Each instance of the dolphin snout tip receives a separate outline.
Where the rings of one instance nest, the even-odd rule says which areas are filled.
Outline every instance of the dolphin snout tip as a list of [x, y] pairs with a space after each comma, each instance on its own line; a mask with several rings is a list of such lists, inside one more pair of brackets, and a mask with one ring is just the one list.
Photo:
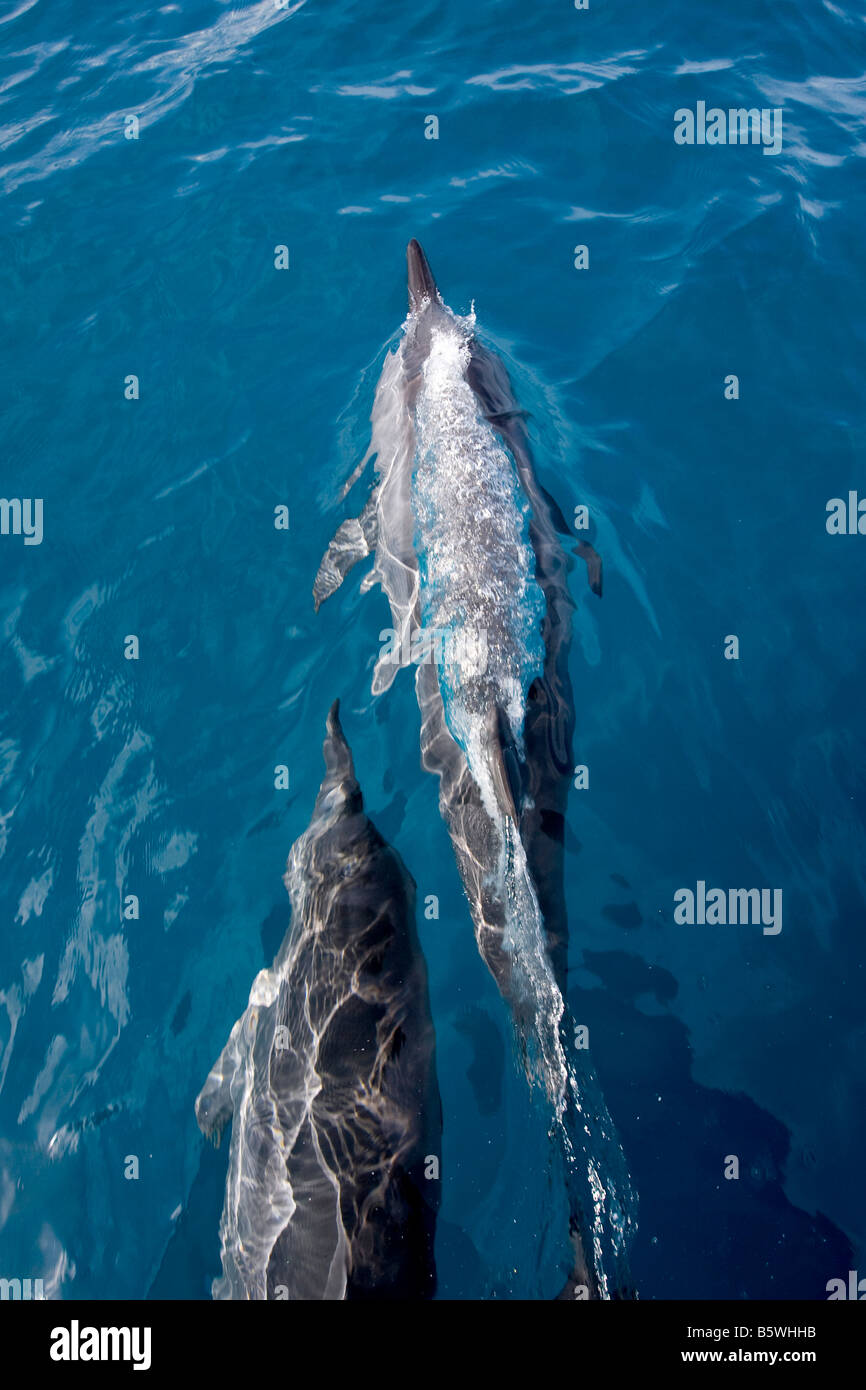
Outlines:
[[410, 307], [415, 308], [425, 301], [436, 297], [438, 293], [436, 283], [425, 254], [418, 240], [414, 237], [408, 242], [407, 253], [408, 284]]

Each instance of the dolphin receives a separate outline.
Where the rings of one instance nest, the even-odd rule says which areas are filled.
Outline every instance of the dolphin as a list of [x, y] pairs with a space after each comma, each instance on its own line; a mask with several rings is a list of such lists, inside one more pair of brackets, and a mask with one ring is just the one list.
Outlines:
[[245, 1009], [195, 1103], [196, 1118], [203, 1133], [216, 1141], [233, 1115], [226, 1193], [220, 1229], [223, 1276], [212, 1285], [216, 1299], [428, 1299], [435, 1293], [434, 1235], [438, 1201], [442, 1120], [426, 969], [415, 926], [415, 884], [401, 860], [368, 819], [335, 702], [328, 717], [324, 754], [326, 770], [309, 827], [291, 848], [284, 880], [292, 902], [292, 922], [273, 964], [256, 977]]
[[[571, 532], [556, 502], [536, 479], [526, 424], [501, 361], [476, 336], [474, 318], [459, 319], [443, 302], [422, 246], [413, 238], [407, 251], [410, 312], [398, 350], [387, 358], [374, 402], [372, 443], [345, 492], [373, 454], [377, 456], [377, 482], [361, 515], [343, 522], [322, 560], [313, 590], [316, 608], [337, 589], [352, 565], [375, 549], [375, 564], [361, 588], [380, 582], [390, 600], [396, 640], [375, 665], [373, 693], [386, 690], [410, 651], [422, 651], [416, 682], [424, 723], [424, 765], [440, 775], [442, 808], [452, 829], [483, 955], [504, 993], [509, 993], [510, 960], [501, 947], [501, 914], [484, 889], [492, 854], [476, 852], [486, 822], [505, 818], [520, 830], [530, 870], [539, 886], [548, 947], [560, 986], [564, 983], [567, 935], [561, 888], [565, 805], [572, 766], [573, 704], [568, 666], [572, 602], [566, 581], [570, 563], [558, 538]], [[467, 637], [454, 663], [424, 660], [424, 644], [412, 641], [427, 619], [434, 620], [433, 632]], [[601, 563], [592, 547], [584, 546], [593, 589], [601, 593]], [[419, 450], [446, 460], [444, 468], [416, 468]], [[480, 672], [468, 671], [472, 642], [481, 651]], [[526, 649], [535, 637], [535, 662], [532, 672]], [[452, 700], [442, 698], [442, 665]], [[512, 590], [521, 590], [523, 605], [513, 602]]]
[[[537, 479], [525, 417], [501, 359], [479, 338], [474, 313], [459, 317], [445, 304], [421, 245], [413, 238], [407, 249], [409, 310], [398, 346], [385, 359], [374, 400], [370, 446], [343, 493], [375, 456], [375, 482], [361, 514], [342, 523], [321, 562], [312, 593], [316, 607], [334, 593], [357, 560], [375, 554], [361, 591], [380, 584], [390, 603], [393, 627], [374, 669], [373, 694], [387, 690], [401, 665], [415, 663], [423, 766], [438, 775], [440, 808], [454, 847], [480, 951], [509, 1005], [527, 1074], [544, 1085], [562, 1141], [572, 1196], [573, 1286], [603, 1298], [629, 1289], [624, 1254], [633, 1201], [621, 1151], [593, 1076], [573, 1057], [564, 1000], [568, 937], [563, 881], [565, 810], [573, 764], [573, 697], [568, 667], [573, 604], [567, 584], [571, 562], [561, 538], [572, 533], [560, 509]], [[602, 593], [602, 562], [591, 545], [578, 546], [594, 594]], [[609, 1159], [610, 1186], [598, 1181], [598, 1152], [587, 1156], [582, 1134], [591, 1128]]]

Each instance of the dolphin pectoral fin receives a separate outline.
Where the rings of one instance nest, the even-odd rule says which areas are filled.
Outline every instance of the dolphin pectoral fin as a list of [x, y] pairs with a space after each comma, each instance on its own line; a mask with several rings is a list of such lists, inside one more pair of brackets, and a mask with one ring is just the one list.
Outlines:
[[490, 764], [497, 800], [503, 812], [517, 827], [519, 820], [517, 808], [522, 798], [522, 779], [518, 752], [504, 711], [497, 705], [490, 712], [488, 719], [488, 748], [490, 755]]
[[237, 1024], [229, 1040], [210, 1072], [204, 1085], [195, 1102], [195, 1114], [198, 1125], [203, 1134], [218, 1148], [222, 1132], [231, 1118], [234, 1107], [231, 1090], [237, 1062], [236, 1036]]
[[340, 496], [341, 500], [345, 498], [364, 471], [371, 458], [374, 457], [375, 452], [371, 444], [366, 452], [341, 489]]
[[528, 411], [520, 409], [509, 409], [485, 414], [485, 417], [489, 422], [494, 423], [511, 419], [518, 418], [526, 419], [531, 417]]
[[598, 596], [602, 596], [602, 561], [595, 548], [586, 542], [581, 541], [575, 549], [574, 553], [584, 559], [587, 565], [588, 579], [591, 591]]
[[349, 570], [369, 552], [360, 522], [357, 518], [351, 518], [341, 524], [331, 542], [320, 564], [313, 587], [313, 598], [316, 611], [327, 598], [337, 591]]
[[359, 517], [345, 520], [337, 530], [320, 564], [313, 588], [314, 605], [317, 612], [323, 602], [339, 588], [345, 577], [356, 563], [368, 555], [375, 546], [377, 537], [376, 495], [373, 494]]
[[572, 536], [573, 532], [556, 500], [546, 488], [538, 487], [548, 507], [551, 521], [558, 534]]

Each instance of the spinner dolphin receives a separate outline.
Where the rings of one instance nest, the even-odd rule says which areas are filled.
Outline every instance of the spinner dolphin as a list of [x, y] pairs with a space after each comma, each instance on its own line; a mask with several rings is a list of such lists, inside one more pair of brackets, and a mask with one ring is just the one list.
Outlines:
[[223, 1273], [212, 1289], [215, 1299], [424, 1299], [435, 1291], [433, 1244], [438, 1198], [441, 1115], [426, 970], [415, 927], [415, 885], [399, 857], [368, 820], [335, 703], [328, 718], [324, 751], [326, 770], [310, 826], [291, 849], [285, 878], [294, 917], [273, 966], [257, 975], [246, 1007], [195, 1103], [201, 1131], [215, 1140], [233, 1115], [225, 1200], [220, 1230]]

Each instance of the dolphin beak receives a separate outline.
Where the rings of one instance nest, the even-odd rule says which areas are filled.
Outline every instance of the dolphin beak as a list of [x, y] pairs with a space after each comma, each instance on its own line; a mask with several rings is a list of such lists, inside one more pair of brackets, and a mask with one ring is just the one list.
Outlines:
[[418, 241], [413, 238], [409, 243], [407, 249], [408, 284], [410, 309], [418, 310], [424, 302], [436, 298], [438, 294], [436, 283], [425, 254]]

